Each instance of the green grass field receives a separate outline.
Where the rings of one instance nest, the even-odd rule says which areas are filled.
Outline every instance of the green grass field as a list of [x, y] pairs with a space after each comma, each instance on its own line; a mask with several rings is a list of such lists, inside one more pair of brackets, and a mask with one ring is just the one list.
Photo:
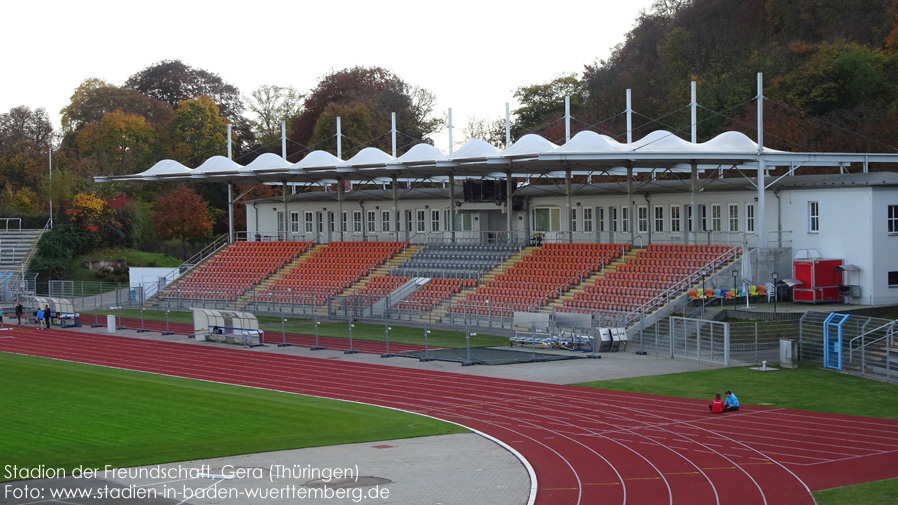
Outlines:
[[[428, 339], [428, 345], [434, 347], [461, 348], [466, 346], [465, 332], [431, 329]], [[389, 338], [391, 343], [395, 343], [424, 345], [424, 329], [407, 327], [390, 324]], [[353, 339], [369, 341], [384, 342], [386, 337], [384, 324], [355, 323], [352, 332]], [[288, 317], [283, 327], [286, 333], [315, 335], [314, 320]], [[318, 335], [326, 337], [349, 338], [348, 322], [321, 322], [318, 326]], [[279, 317], [258, 316], [260, 328], [266, 332], [266, 340], [277, 341], [281, 338], [282, 325]], [[471, 347], [494, 346], [507, 346], [509, 341], [506, 337], [478, 333], [470, 338]], [[128, 309], [119, 311], [97, 311], [101, 318], [109, 314], [131, 319], [140, 319], [141, 315], [139, 310]], [[169, 312], [169, 322], [191, 324], [193, 321], [191, 312]], [[165, 321], [165, 311], [145, 310], [143, 316], [145, 321]], [[94, 314], [89, 311], [85, 311], [86, 314]]]
[[429, 418], [376, 407], [290, 394], [9, 354], [0, 352], [0, 383], [3, 390], [3, 407], [0, 411], [0, 450], [3, 465], [34, 467], [41, 465], [70, 469], [76, 467], [130, 466], [298, 448], [465, 432], [464, 428]]

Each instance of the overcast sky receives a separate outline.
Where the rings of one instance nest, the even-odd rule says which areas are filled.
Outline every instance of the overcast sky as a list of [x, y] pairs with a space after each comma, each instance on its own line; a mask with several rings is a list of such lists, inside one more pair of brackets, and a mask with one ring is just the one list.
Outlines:
[[[203, 0], [136, 2], [96, 0], [37, 0], [8, 2], [3, 7], [4, 26], [0, 32], [4, 71], [0, 87], [0, 113], [19, 105], [46, 109], [58, 130], [60, 110], [68, 104], [74, 88], [92, 76], [120, 86], [131, 75], [161, 60], [178, 59], [191, 66], [215, 73], [247, 95], [264, 84], [294, 87], [307, 93], [328, 72], [354, 66], [380, 66], [391, 71], [409, 83], [432, 91], [437, 99], [437, 115], [452, 107], [455, 142], [459, 142], [467, 117], [504, 117], [505, 103], [516, 106], [512, 95], [517, 87], [547, 82], [563, 73], [581, 73], [585, 64], [608, 58], [612, 47], [622, 42], [641, 11], [649, 8], [652, 0], [559, 0], [547, 2], [449, 0], [445, 2], [400, 0], [372, 1], [333, 1], [271, 0], [256, 2], [215, 2]], [[435, 140], [440, 147], [448, 146], [448, 135], [443, 131]]]

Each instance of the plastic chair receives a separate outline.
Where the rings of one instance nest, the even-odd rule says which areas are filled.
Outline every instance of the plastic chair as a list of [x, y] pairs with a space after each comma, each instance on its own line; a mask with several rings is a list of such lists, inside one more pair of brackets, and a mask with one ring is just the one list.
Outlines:
[[769, 302], [775, 298], [776, 294], [776, 288], [774, 284], [772, 283], [766, 283], [765, 287], [766, 289], [766, 294], [768, 303]]

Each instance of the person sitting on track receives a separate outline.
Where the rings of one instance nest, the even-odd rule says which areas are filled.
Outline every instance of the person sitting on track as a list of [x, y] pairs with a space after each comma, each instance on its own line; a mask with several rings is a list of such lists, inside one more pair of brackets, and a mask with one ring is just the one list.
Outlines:
[[716, 395], [712, 402], [709, 406], [709, 410], [713, 413], [724, 413], [724, 404], [721, 398], [721, 394], [716, 392]]
[[738, 411], [740, 407], [739, 406], [739, 402], [735, 394], [734, 394], [729, 390], [725, 391], [726, 398], [723, 411], [724, 412]]

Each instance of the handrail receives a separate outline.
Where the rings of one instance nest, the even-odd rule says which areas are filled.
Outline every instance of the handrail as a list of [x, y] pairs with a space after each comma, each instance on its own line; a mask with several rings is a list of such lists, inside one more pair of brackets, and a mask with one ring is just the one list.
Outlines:
[[[898, 320], [891, 321], [871, 330], [865, 332], [853, 338], [849, 342], [849, 354], [853, 353], [855, 350], [859, 350], [875, 344], [882, 340], [894, 335], [895, 326]], [[889, 327], [889, 331], [883, 336], [871, 342], [863, 343], [855, 348], [854, 344], [858, 339], [862, 339], [870, 334], [878, 331], [887, 327]]]
[[170, 283], [179, 277], [188, 272], [223, 247], [228, 241], [228, 234], [223, 234], [218, 238], [185, 261], [175, 270], [165, 276], [166, 284]]
[[701, 276], [702, 271], [709, 269], [713, 272], [714, 268], [727, 260], [735, 257], [740, 246], [734, 246], [711, 260], [670, 287], [638, 307], [627, 313], [625, 317], [625, 323], [628, 325], [632, 322], [638, 319], [639, 315], [645, 312], [649, 309], [658, 306], [662, 300], [671, 298], [671, 295], [687, 288], [691, 285], [691, 279]]
[[22, 219], [20, 218], [0, 218], [0, 220], [4, 221], [5, 223], [5, 231], [8, 232], [9, 230], [9, 222], [12, 221], [17, 221], [18, 223], [18, 231], [22, 231], [22, 225], [21, 227]]
[[52, 222], [52, 218], [45, 223], [44, 228], [39, 232], [37, 240], [34, 241], [28, 252], [23, 259], [21, 266], [21, 282], [25, 282], [25, 271], [26, 265], [30, 264], [30, 263], [37, 251], [38, 245], [43, 235], [47, 230], [51, 228]]

